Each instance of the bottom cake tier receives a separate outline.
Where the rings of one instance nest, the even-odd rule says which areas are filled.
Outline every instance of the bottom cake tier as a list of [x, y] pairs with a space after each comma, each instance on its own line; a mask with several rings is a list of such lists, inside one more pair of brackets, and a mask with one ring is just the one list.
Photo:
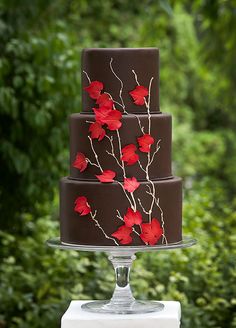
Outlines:
[[[122, 187], [122, 183], [115, 182], [109, 183], [102, 183], [94, 181], [85, 181], [77, 180], [65, 177], [61, 179], [60, 186], [60, 234], [61, 242], [68, 244], [107, 246], [128, 245], [126, 246], [162, 244], [178, 242], [182, 240], [182, 180], [178, 177], [162, 180], [149, 182], [145, 181], [140, 182], [140, 186], [132, 193], [126, 190]], [[138, 224], [142, 217], [142, 225]], [[147, 214], [150, 210], [151, 215]], [[124, 228], [118, 229], [123, 226]]]

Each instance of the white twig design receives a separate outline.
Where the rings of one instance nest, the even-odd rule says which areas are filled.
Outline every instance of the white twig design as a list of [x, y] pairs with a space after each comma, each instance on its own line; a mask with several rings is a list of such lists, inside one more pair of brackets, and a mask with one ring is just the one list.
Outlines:
[[[115, 103], [119, 105], [121, 107], [123, 107], [123, 105], [117, 101], [113, 99], [112, 95], [110, 93], [106, 92], [103, 92], [108, 95], [109, 95], [110, 99]], [[113, 107], [114, 107], [114, 106], [113, 105]]]
[[124, 113], [128, 114], [127, 110], [126, 112], [125, 106], [122, 95], [124, 85], [122, 81], [115, 72], [112, 65], [113, 59], [114, 58], [111, 58], [110, 63], [110, 68], [115, 77], [118, 79], [121, 85], [119, 93], [120, 101], [121, 99], [121, 104], [117, 103], [123, 108]]
[[149, 211], [145, 210], [145, 209], [141, 202], [140, 198], [138, 198], [138, 201], [140, 206], [145, 214], [149, 215]]
[[130, 194], [134, 204], [134, 211], [136, 212], [137, 207], [136, 203], [133, 192], [130, 193]]
[[87, 162], [91, 165], [96, 167], [100, 169], [99, 165], [95, 163], [91, 162], [91, 160], [90, 159], [86, 157]]
[[148, 100], [147, 102], [145, 98], [145, 104], [147, 109], [148, 117], [148, 133], [151, 134], [151, 119], [150, 106], [150, 102], [151, 96], [150, 98], [151, 93], [151, 89], [152, 83], [154, 78], [152, 77], [150, 80], [149, 85], [149, 89], [148, 93], [149, 95]]
[[157, 152], [159, 151], [160, 147], [160, 145], [161, 139], [159, 139], [156, 144], [156, 148], [152, 155], [151, 160], [150, 158], [149, 167], [151, 165]]
[[95, 219], [97, 212], [97, 210], [95, 210], [94, 213], [90, 212], [91, 219], [95, 222], [95, 224], [102, 232], [106, 239], [110, 239], [111, 240], [118, 246], [119, 246], [118, 242], [113, 238], [108, 236], [105, 232], [103, 228], [101, 226], [96, 218]]
[[133, 70], [132, 71], [133, 75], [134, 73], [135, 80], [138, 86], [140, 86], [140, 84], [138, 80], [136, 72]]
[[138, 163], [142, 171], [144, 171], [146, 174], [146, 171], [143, 167], [139, 159], [138, 162]]
[[101, 171], [102, 174], [103, 170], [101, 166], [99, 161], [98, 156], [94, 148], [92, 140], [90, 136], [88, 136], [88, 138], [90, 141], [91, 148], [94, 154], [97, 164], [97, 165]]
[[152, 199], [149, 211], [148, 210], [149, 215], [148, 213], [149, 217], [149, 222], [151, 222], [152, 218], [152, 212], [155, 199], [155, 186], [152, 180], [149, 180], [150, 184], [151, 182], [152, 187], [152, 191], [151, 193], [151, 189], [149, 185], [146, 186], [149, 188], [149, 192], [145, 192], [152, 196]]
[[139, 126], [142, 133], [143, 134], [145, 134], [144, 127], [145, 126], [142, 126], [139, 116], [138, 116], [135, 114], [133, 114], [136, 118], [138, 121]]
[[115, 181], [121, 186], [123, 191], [124, 191], [124, 193], [129, 202], [132, 209], [134, 210], [135, 207], [134, 204], [133, 204], [131, 199], [130, 199], [128, 194], [124, 188], [123, 184], [119, 181], [117, 180]]
[[89, 77], [87, 72], [83, 70], [83, 72], [86, 76], [88, 80], [89, 83], [91, 83], [91, 81], [90, 77]]
[[108, 135], [104, 135], [109, 139], [111, 146], [111, 151], [110, 153], [107, 149], [106, 152], [106, 153], [113, 157], [116, 161], [117, 163], [121, 168], [123, 171], [123, 167], [122, 165], [115, 154], [114, 150], [113, 137], [114, 136], [109, 137]]
[[[120, 158], [122, 157], [121, 145], [121, 141], [119, 131], [117, 128], [116, 133], [117, 131], [118, 146], [119, 146]], [[126, 174], [124, 162], [125, 161], [121, 161], [122, 168], [123, 172], [124, 178], [126, 178]]]

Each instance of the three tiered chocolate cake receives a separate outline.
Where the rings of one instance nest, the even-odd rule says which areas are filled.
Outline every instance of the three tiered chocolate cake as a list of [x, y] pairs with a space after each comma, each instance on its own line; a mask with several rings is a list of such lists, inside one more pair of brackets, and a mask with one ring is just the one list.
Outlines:
[[159, 50], [155, 48], [89, 48], [82, 51], [82, 112], [70, 115], [70, 176], [61, 179], [60, 188], [60, 222], [61, 242], [67, 244], [121, 246], [167, 244], [182, 241], [182, 187], [181, 178], [172, 176], [171, 167], [171, 115], [162, 113], [159, 106]]

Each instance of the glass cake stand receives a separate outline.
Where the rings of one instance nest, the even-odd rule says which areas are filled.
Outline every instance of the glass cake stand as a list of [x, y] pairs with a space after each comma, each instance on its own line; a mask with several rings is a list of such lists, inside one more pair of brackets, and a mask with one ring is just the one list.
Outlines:
[[133, 297], [129, 282], [129, 276], [132, 263], [136, 258], [135, 253], [140, 252], [159, 251], [163, 250], [180, 249], [190, 247], [196, 244], [196, 240], [186, 237], [184, 237], [182, 241], [177, 243], [170, 243], [166, 245], [144, 246], [92, 246], [88, 245], [66, 244], [61, 242], [59, 238], [54, 238], [47, 241], [47, 245], [53, 248], [69, 250], [100, 252], [104, 252], [106, 253], [114, 268], [116, 277], [116, 285], [111, 299], [102, 301], [94, 301], [83, 304], [81, 309], [91, 312], [99, 313], [122, 314], [146, 313], [160, 311], [164, 309], [164, 305], [162, 303], [154, 301], [141, 301], [137, 300]]

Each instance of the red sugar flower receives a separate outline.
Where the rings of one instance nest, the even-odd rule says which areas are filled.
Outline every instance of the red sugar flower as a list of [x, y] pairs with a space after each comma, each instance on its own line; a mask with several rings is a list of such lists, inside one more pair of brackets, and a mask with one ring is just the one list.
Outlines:
[[95, 118], [97, 122], [101, 124], [101, 125], [106, 124], [108, 129], [111, 130], [116, 130], [120, 128], [122, 124], [119, 120], [123, 117], [122, 116], [121, 112], [115, 109], [111, 110], [105, 107], [102, 107], [98, 109], [97, 108], [93, 108], [95, 114]]
[[74, 211], [79, 213], [81, 215], [79, 216], [84, 216], [90, 213], [91, 211], [90, 205], [88, 204], [87, 199], [85, 196], [80, 196], [75, 200], [75, 204]]
[[104, 170], [101, 175], [96, 175], [96, 176], [99, 180], [101, 182], [105, 182], [103, 183], [109, 182], [113, 182], [114, 180], [115, 175], [116, 177], [116, 173], [114, 171], [110, 170]]
[[137, 138], [138, 142], [140, 148], [138, 149], [142, 152], [143, 152], [147, 153], [150, 152], [151, 145], [154, 143], [154, 138], [149, 134], [145, 134], [142, 136]]
[[163, 230], [160, 225], [159, 221], [155, 218], [153, 218], [151, 222], [152, 223], [143, 223], [141, 224], [141, 228], [142, 234], [141, 232], [140, 237], [144, 242], [149, 244], [150, 245], [155, 245], [162, 235], [163, 234]]
[[97, 99], [96, 104], [100, 105], [98, 106], [100, 107], [104, 107], [108, 109], [112, 109], [113, 107], [114, 102], [113, 101], [108, 94], [104, 93], [100, 95]]
[[121, 127], [122, 123], [121, 124], [120, 120], [122, 117], [122, 115], [120, 111], [113, 109], [115, 110], [110, 110], [110, 111], [107, 115], [103, 120], [104, 123], [107, 124], [107, 128], [112, 131], [114, 130], [118, 130]]
[[111, 110], [105, 107], [100, 107], [102, 108], [93, 108], [94, 114], [95, 112], [95, 117], [96, 121], [102, 125], [106, 124], [105, 123], [104, 120], [106, 119], [108, 114]]
[[135, 211], [130, 208], [129, 207], [124, 217], [124, 221], [126, 226], [129, 227], [131, 227], [136, 224], [139, 225], [142, 223], [142, 216], [140, 212], [139, 211]]
[[129, 192], [134, 192], [140, 185], [140, 184], [135, 177], [131, 177], [133, 178], [125, 178], [124, 181], [124, 189], [128, 191]]
[[135, 104], [138, 105], [144, 105], [145, 101], [145, 98], [148, 94], [148, 89], [146, 87], [142, 86], [135, 86], [137, 87], [133, 90], [129, 92], [129, 93], [133, 99]]
[[99, 95], [100, 97], [101, 92], [103, 89], [103, 83], [98, 81], [92, 81], [89, 85], [89, 86], [84, 88], [84, 90], [86, 90], [89, 94], [89, 96], [93, 99], [98, 99]]
[[132, 228], [124, 225], [120, 227], [119, 227], [117, 231], [112, 234], [113, 237], [117, 238], [120, 242], [120, 244], [130, 244], [132, 241], [132, 237], [130, 235], [132, 232]]
[[80, 172], [83, 172], [87, 167], [88, 163], [84, 154], [80, 152], [78, 152], [76, 156], [76, 158], [72, 165], [76, 168], [79, 169]]
[[99, 122], [95, 122], [91, 124], [89, 128], [89, 132], [91, 132], [91, 138], [94, 139], [98, 139], [98, 141], [100, 141], [104, 138], [105, 134], [105, 130], [103, 129], [101, 124]]
[[121, 160], [127, 163], [127, 165], [132, 165], [136, 163], [139, 159], [139, 155], [134, 152], [138, 149], [137, 148], [134, 144], [130, 144], [122, 148], [122, 155]]

